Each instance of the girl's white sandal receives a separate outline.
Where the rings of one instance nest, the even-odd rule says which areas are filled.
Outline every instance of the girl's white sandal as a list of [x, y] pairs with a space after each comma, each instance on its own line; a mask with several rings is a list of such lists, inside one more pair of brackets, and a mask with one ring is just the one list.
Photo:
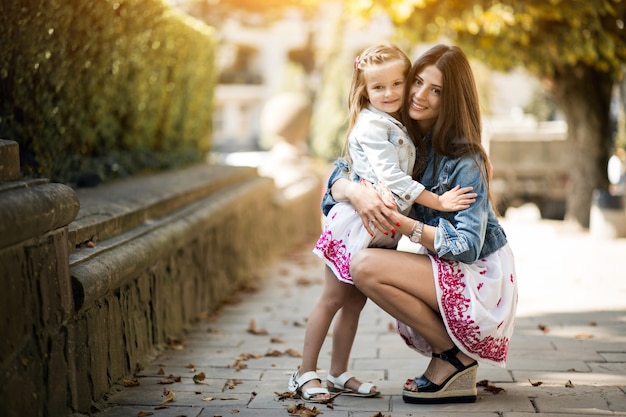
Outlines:
[[329, 387], [329, 391], [334, 392], [340, 392], [344, 395], [348, 396], [367, 397], [374, 397], [380, 395], [380, 391], [371, 392], [374, 385], [370, 383], [362, 383], [359, 387], [357, 391], [355, 391], [345, 386], [346, 384], [353, 376], [348, 373], [349, 372], [345, 372], [336, 378], [330, 374], [327, 375], [327, 381], [333, 384], [333, 387]]
[[330, 401], [330, 398], [314, 398], [315, 396], [324, 395], [330, 396], [329, 390], [327, 388], [319, 387], [308, 388], [303, 390], [301, 387], [311, 380], [317, 380], [322, 381], [315, 371], [311, 371], [305, 372], [303, 375], [299, 376], [297, 370], [290, 378], [288, 386], [289, 391], [298, 395], [305, 401], [317, 403], [326, 403]]

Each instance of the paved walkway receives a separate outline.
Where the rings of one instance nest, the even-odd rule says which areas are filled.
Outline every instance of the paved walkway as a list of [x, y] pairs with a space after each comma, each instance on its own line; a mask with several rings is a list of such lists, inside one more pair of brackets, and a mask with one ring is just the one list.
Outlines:
[[[401, 385], [406, 378], [420, 374], [429, 359], [418, 356], [403, 344], [391, 328], [393, 320], [369, 301], [363, 313], [351, 361], [351, 371], [361, 379], [373, 381], [384, 393], [380, 398], [368, 399], [340, 396], [334, 400], [333, 407], [317, 405], [323, 416], [353, 417], [392, 416], [474, 417], [493, 416], [517, 417], [538, 416], [626, 416], [626, 239], [603, 240], [569, 228], [562, 222], [539, 221], [533, 209], [523, 208], [508, 215], [503, 224], [516, 254], [520, 288], [520, 302], [516, 328], [506, 369], [482, 365], [478, 372], [478, 380], [487, 380], [506, 391], [495, 394], [480, 389], [477, 403], [450, 405], [409, 405], [401, 400]], [[167, 417], [260, 416], [289, 416], [287, 406], [303, 402], [278, 398], [286, 389], [288, 377], [299, 364], [307, 314], [321, 291], [323, 265], [310, 252], [312, 242], [294, 250], [271, 269], [259, 273], [259, 290], [239, 293], [237, 301], [223, 307], [214, 317], [203, 319], [179, 346], [174, 344], [138, 374], [139, 386], [121, 389], [109, 398], [109, 406], [97, 416], [108, 417], [150, 415]], [[329, 359], [330, 335], [323, 348], [319, 364], [321, 376], [325, 376]], [[164, 389], [175, 393], [174, 400], [158, 407], [164, 399]], [[158, 384], [170, 375], [181, 382]], [[203, 373], [207, 378], [194, 384], [194, 376]]]

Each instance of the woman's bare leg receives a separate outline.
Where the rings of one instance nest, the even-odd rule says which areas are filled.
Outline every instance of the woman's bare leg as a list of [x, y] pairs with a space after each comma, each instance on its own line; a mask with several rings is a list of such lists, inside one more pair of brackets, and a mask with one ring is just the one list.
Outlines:
[[[399, 251], [372, 248], [360, 251], [352, 258], [351, 273], [357, 288], [390, 315], [418, 331], [431, 346], [433, 352], [440, 353], [454, 347], [453, 343], [440, 316], [431, 261], [428, 256]], [[434, 383], [440, 384], [455, 371], [454, 367], [446, 361], [433, 357], [424, 375]], [[461, 352], [457, 355], [463, 364], [471, 364], [471, 359]]]

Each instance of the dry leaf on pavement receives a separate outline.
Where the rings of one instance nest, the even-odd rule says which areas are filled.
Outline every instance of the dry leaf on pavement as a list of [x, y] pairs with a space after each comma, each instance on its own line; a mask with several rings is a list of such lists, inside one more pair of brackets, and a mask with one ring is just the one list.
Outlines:
[[209, 385], [204, 381], [206, 377], [206, 376], [204, 372], [200, 372], [200, 373], [193, 376], [193, 379], [194, 383], [199, 384], [205, 384]]
[[479, 386], [483, 387], [484, 391], [490, 392], [495, 395], [501, 393], [499, 392], [505, 391], [506, 393], [506, 389], [501, 387], [498, 387], [490, 381], [488, 380], [482, 380], [476, 383], [477, 388]]
[[255, 320], [251, 318], [247, 332], [252, 334], [255, 335], [266, 335], [268, 334], [267, 330], [263, 329], [257, 329]]
[[545, 333], [548, 333], [550, 330], [548, 326], [543, 324], [539, 324], [538, 327], [538, 329]]
[[166, 388], [163, 389], [163, 394], [164, 398], [161, 403], [161, 405], [165, 404], [166, 403], [174, 401], [175, 395], [176, 394], [172, 391]]
[[290, 416], [313, 417], [318, 415], [322, 412], [316, 407], [310, 408], [306, 407], [304, 404], [300, 403], [298, 404], [293, 404], [288, 406], [287, 411]]
[[138, 378], [134, 378], [130, 380], [126, 379], [121, 380], [124, 387], [135, 387], [140, 385], [140, 382]]

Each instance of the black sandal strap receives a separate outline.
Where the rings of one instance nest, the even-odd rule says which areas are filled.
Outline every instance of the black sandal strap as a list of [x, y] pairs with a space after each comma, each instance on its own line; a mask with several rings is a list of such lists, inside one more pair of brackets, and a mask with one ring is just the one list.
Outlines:
[[456, 355], [460, 352], [458, 347], [454, 346], [454, 347], [446, 351], [439, 353], [432, 353], [432, 357], [438, 358], [447, 361], [453, 365], [458, 371], [464, 371], [467, 367], [458, 359]]

